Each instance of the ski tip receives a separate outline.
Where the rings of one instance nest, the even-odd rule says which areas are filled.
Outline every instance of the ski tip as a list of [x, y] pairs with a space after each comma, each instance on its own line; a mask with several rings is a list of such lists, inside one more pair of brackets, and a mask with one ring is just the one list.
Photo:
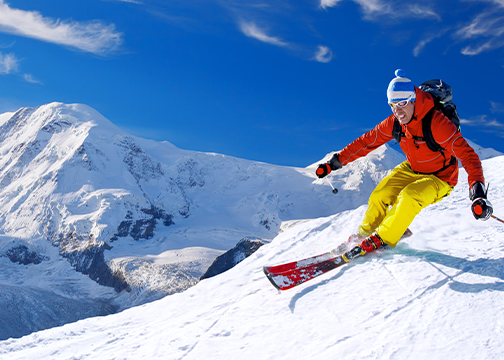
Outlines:
[[269, 270], [270, 266], [263, 266], [263, 271], [266, 276], [270, 275], [270, 274]]
[[274, 287], [280, 292], [282, 289], [274, 282], [272, 274], [268, 271], [269, 267], [265, 266], [263, 267], [263, 271], [267, 278]]

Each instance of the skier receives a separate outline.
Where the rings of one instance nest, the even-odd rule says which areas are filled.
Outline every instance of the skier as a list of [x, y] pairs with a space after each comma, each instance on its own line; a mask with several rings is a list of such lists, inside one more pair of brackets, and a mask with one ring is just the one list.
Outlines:
[[[398, 121], [405, 135], [400, 142], [400, 146], [408, 159], [397, 166], [379, 183], [370, 196], [366, 213], [357, 233], [348, 238], [350, 242], [358, 241], [365, 252], [371, 252], [379, 248], [384, 244], [395, 247], [415, 217], [425, 207], [441, 200], [450, 194], [458, 180], [458, 158], [468, 174], [469, 197], [472, 202], [471, 209], [475, 219], [487, 220], [492, 214], [493, 210], [491, 203], [487, 199], [487, 192], [481, 163], [478, 156], [463, 137], [456, 125], [440, 111], [429, 112], [435, 105], [433, 97], [415, 86], [405, 75], [404, 71], [398, 69], [387, 90], [388, 101], [393, 113], [374, 128], [360, 137], [338, 152], [326, 163], [319, 165], [315, 174], [321, 178], [376, 149], [393, 138], [394, 122]], [[422, 139], [422, 121], [432, 114], [431, 130], [435, 141], [442, 146], [443, 152], [432, 151]]]

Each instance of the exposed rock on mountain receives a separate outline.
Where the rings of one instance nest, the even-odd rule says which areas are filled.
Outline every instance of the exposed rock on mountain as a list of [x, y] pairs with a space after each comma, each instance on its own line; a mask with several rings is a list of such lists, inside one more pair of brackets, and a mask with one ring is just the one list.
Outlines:
[[27, 247], [23, 245], [19, 245], [21, 246], [14, 247], [6, 251], [6, 255], [12, 262], [17, 263], [24, 265], [35, 264], [39, 264], [45, 260], [49, 260], [49, 258], [41, 255], [33, 251], [29, 251]]
[[220, 274], [232, 268], [252, 254], [265, 244], [263, 240], [255, 238], [249, 238], [247, 237], [240, 240], [236, 246], [230, 250], [216, 258], [216, 259], [208, 269], [206, 273], [201, 277], [201, 280], [215, 276]]

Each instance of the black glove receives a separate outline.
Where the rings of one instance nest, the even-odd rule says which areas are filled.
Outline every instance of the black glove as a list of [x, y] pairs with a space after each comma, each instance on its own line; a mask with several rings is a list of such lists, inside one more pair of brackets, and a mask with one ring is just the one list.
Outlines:
[[477, 219], [488, 220], [491, 216], [493, 212], [493, 208], [491, 204], [487, 199], [479, 198], [475, 200], [474, 200], [472, 204], [471, 209], [473, 213], [473, 216]]
[[331, 170], [331, 168], [329, 164], [327, 163], [323, 163], [325, 164], [319, 164], [318, 169], [317, 167], [316, 173], [317, 177], [322, 178], [323, 178], [329, 174], [330, 174]]
[[332, 170], [336, 170], [342, 168], [342, 164], [339, 160], [338, 155], [336, 152], [328, 162], [323, 164], [319, 164], [319, 165], [316, 171], [316, 175], [320, 178], [324, 178], [326, 176], [331, 173]]
[[339, 157], [337, 153], [336, 152], [328, 162], [332, 170], [337, 170], [343, 167], [340, 161], [339, 162]]
[[491, 216], [493, 212], [493, 208], [491, 204], [487, 199], [487, 192], [482, 182], [475, 182], [471, 187], [469, 193], [469, 197], [472, 202], [471, 208], [473, 215], [476, 219], [488, 220]]

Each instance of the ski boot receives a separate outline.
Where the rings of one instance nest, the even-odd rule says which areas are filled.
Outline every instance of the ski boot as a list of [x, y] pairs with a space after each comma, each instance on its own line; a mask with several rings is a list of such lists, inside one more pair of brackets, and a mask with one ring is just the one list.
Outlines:
[[361, 248], [367, 253], [372, 252], [378, 249], [383, 245], [384, 245], [383, 241], [378, 234], [379, 233], [375, 233], [364, 239], [360, 245]]
[[375, 233], [364, 239], [361, 243], [353, 248], [342, 255], [343, 261], [348, 262], [356, 257], [365, 255], [367, 253], [372, 252], [380, 248], [383, 244], [382, 240], [377, 233]]

